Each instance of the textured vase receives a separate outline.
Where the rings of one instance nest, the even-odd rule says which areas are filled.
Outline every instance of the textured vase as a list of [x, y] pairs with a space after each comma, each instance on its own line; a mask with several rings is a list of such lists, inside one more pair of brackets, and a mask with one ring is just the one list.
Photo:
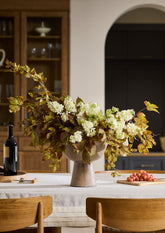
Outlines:
[[106, 150], [106, 145], [104, 145], [101, 143], [96, 142], [95, 144], [96, 144], [92, 149], [92, 151], [95, 151], [95, 155], [93, 156], [92, 156], [90, 164], [87, 163], [82, 160], [82, 152], [76, 153], [71, 145], [68, 145], [66, 148], [65, 156], [69, 159], [73, 161], [74, 161], [74, 165], [73, 169], [71, 182], [71, 186], [78, 187], [91, 187], [96, 185], [95, 176], [94, 172], [93, 165], [92, 161], [96, 160], [104, 156], [105, 148]]

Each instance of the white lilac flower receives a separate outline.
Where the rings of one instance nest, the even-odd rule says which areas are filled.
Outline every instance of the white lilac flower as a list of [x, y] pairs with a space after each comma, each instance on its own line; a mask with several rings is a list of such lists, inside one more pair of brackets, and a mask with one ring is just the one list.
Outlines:
[[112, 109], [107, 109], [106, 112], [106, 116], [107, 118], [111, 117], [112, 114], [118, 112], [120, 110], [118, 108], [114, 107], [110, 108]]
[[77, 110], [75, 104], [70, 96], [67, 96], [64, 100], [64, 105], [67, 111], [71, 113], [75, 113]]
[[101, 112], [99, 105], [95, 103], [94, 104], [90, 103], [87, 104], [81, 103], [78, 114], [77, 115], [78, 120], [79, 124], [83, 124], [81, 123], [84, 122], [85, 119], [90, 120], [88, 121], [93, 122], [93, 125], [96, 126], [98, 125], [98, 121], [100, 121], [104, 119], [104, 115], [102, 110]]
[[82, 132], [81, 131], [77, 131], [72, 135], [70, 137], [70, 142], [72, 143], [81, 142], [82, 140]]
[[117, 127], [117, 120], [114, 116], [113, 114], [111, 117], [106, 119], [106, 121], [105, 121], [109, 128], [114, 129], [118, 128]]
[[88, 110], [86, 112], [89, 117], [97, 116], [100, 112], [100, 106], [99, 108], [98, 104], [95, 103], [91, 104], [92, 103], [88, 104], [89, 106]]
[[62, 110], [63, 112], [64, 106], [63, 105], [58, 103], [57, 101], [52, 101], [54, 102], [49, 102], [48, 104], [48, 108], [53, 112], [58, 113], [56, 114], [61, 114]]
[[117, 112], [116, 117], [118, 117], [122, 120], [127, 121], [131, 120], [135, 114], [134, 110], [133, 109], [129, 109], [127, 110], [123, 110], [119, 112]]
[[79, 125], [83, 124], [81, 123], [84, 122], [85, 117], [84, 113], [88, 111], [89, 107], [89, 105], [87, 104], [85, 104], [81, 102], [81, 105], [79, 105], [80, 107], [77, 114], [77, 120]]
[[76, 115], [81, 118], [82, 116], [83, 118], [84, 113], [87, 112], [88, 112], [89, 108], [89, 104], [87, 104], [81, 103], [78, 114]]
[[88, 137], [92, 137], [96, 135], [96, 131], [94, 127], [94, 124], [92, 122], [88, 121], [87, 121], [86, 120], [82, 122], [82, 126]]
[[123, 131], [123, 130], [125, 127], [125, 121], [118, 121], [117, 124], [117, 129], [121, 131]]
[[118, 130], [122, 131], [125, 127], [125, 121], [116, 119], [114, 115], [115, 114], [110, 114], [112, 115], [108, 118], [107, 118], [105, 122], [106, 122], [106, 123], [109, 127], [110, 128], [114, 130]]
[[129, 123], [126, 125], [126, 129], [128, 133], [128, 134], [134, 137], [135, 136], [139, 133], [141, 133], [141, 129], [133, 123]]
[[102, 110], [100, 110], [100, 108], [98, 104], [94, 103], [95, 104], [89, 104], [89, 108], [86, 113], [87, 113], [87, 116], [92, 119], [89, 120], [93, 121], [94, 125], [96, 126], [98, 125], [98, 121], [100, 121], [104, 119], [104, 115]]
[[68, 116], [68, 112], [65, 113], [64, 111], [61, 115], [61, 118], [63, 122], [65, 122], [69, 120]]
[[116, 134], [117, 139], [123, 139], [127, 136], [126, 135], [122, 130], [116, 130], [115, 136]]
[[94, 126], [92, 122], [85, 120], [82, 124], [82, 126], [87, 133], [92, 127], [93, 129], [93, 125]]

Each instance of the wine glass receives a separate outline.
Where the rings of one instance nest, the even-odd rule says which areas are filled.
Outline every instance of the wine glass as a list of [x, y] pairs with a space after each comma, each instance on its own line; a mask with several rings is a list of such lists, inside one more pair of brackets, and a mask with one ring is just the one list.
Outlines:
[[47, 57], [47, 50], [44, 46], [43, 48], [41, 48], [40, 52], [40, 56], [43, 57]]
[[2, 21], [2, 26], [1, 31], [2, 29], [2, 35], [6, 35], [7, 33], [7, 25], [5, 20]]
[[9, 90], [10, 96], [14, 96], [14, 85], [13, 84], [9, 84]]
[[8, 25], [8, 33], [9, 35], [13, 35], [13, 24], [12, 20], [9, 20]]
[[61, 92], [61, 80], [54, 80], [54, 91], [57, 92]]
[[48, 51], [48, 57], [51, 58], [52, 56], [52, 54], [54, 47], [53, 43], [48, 43], [47, 47]]
[[61, 43], [57, 43], [55, 44], [56, 56], [59, 57], [60, 57], [61, 53]]
[[31, 49], [30, 53], [31, 57], [36, 57], [37, 55], [37, 49], [38, 48], [35, 47], [31, 48]]

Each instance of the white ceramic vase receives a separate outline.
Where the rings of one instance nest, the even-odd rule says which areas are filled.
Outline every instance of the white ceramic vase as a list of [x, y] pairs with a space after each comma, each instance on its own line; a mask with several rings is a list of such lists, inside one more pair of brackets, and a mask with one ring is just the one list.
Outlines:
[[95, 142], [95, 146], [92, 147], [92, 156], [94, 152], [94, 156], [91, 157], [91, 161], [90, 164], [87, 163], [82, 160], [82, 152], [76, 153], [71, 145], [67, 145], [65, 155], [67, 158], [73, 161], [74, 161], [74, 165], [73, 169], [71, 182], [71, 186], [78, 187], [91, 187], [96, 185], [95, 176], [94, 172], [93, 165], [92, 161], [96, 160], [104, 156], [105, 148], [106, 150], [106, 145], [103, 144], [98, 142]]

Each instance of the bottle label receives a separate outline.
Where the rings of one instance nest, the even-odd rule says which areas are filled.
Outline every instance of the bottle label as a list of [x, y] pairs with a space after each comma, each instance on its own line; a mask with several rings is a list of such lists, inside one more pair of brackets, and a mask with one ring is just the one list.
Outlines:
[[3, 157], [5, 158], [9, 158], [9, 147], [4, 146], [3, 151]]
[[[9, 158], [10, 156], [10, 147], [8, 147], [4, 146], [3, 151], [3, 157], [5, 158]], [[15, 158], [16, 163], [17, 161], [17, 146], [15, 146], [14, 148], [15, 152], [14, 150]]]

